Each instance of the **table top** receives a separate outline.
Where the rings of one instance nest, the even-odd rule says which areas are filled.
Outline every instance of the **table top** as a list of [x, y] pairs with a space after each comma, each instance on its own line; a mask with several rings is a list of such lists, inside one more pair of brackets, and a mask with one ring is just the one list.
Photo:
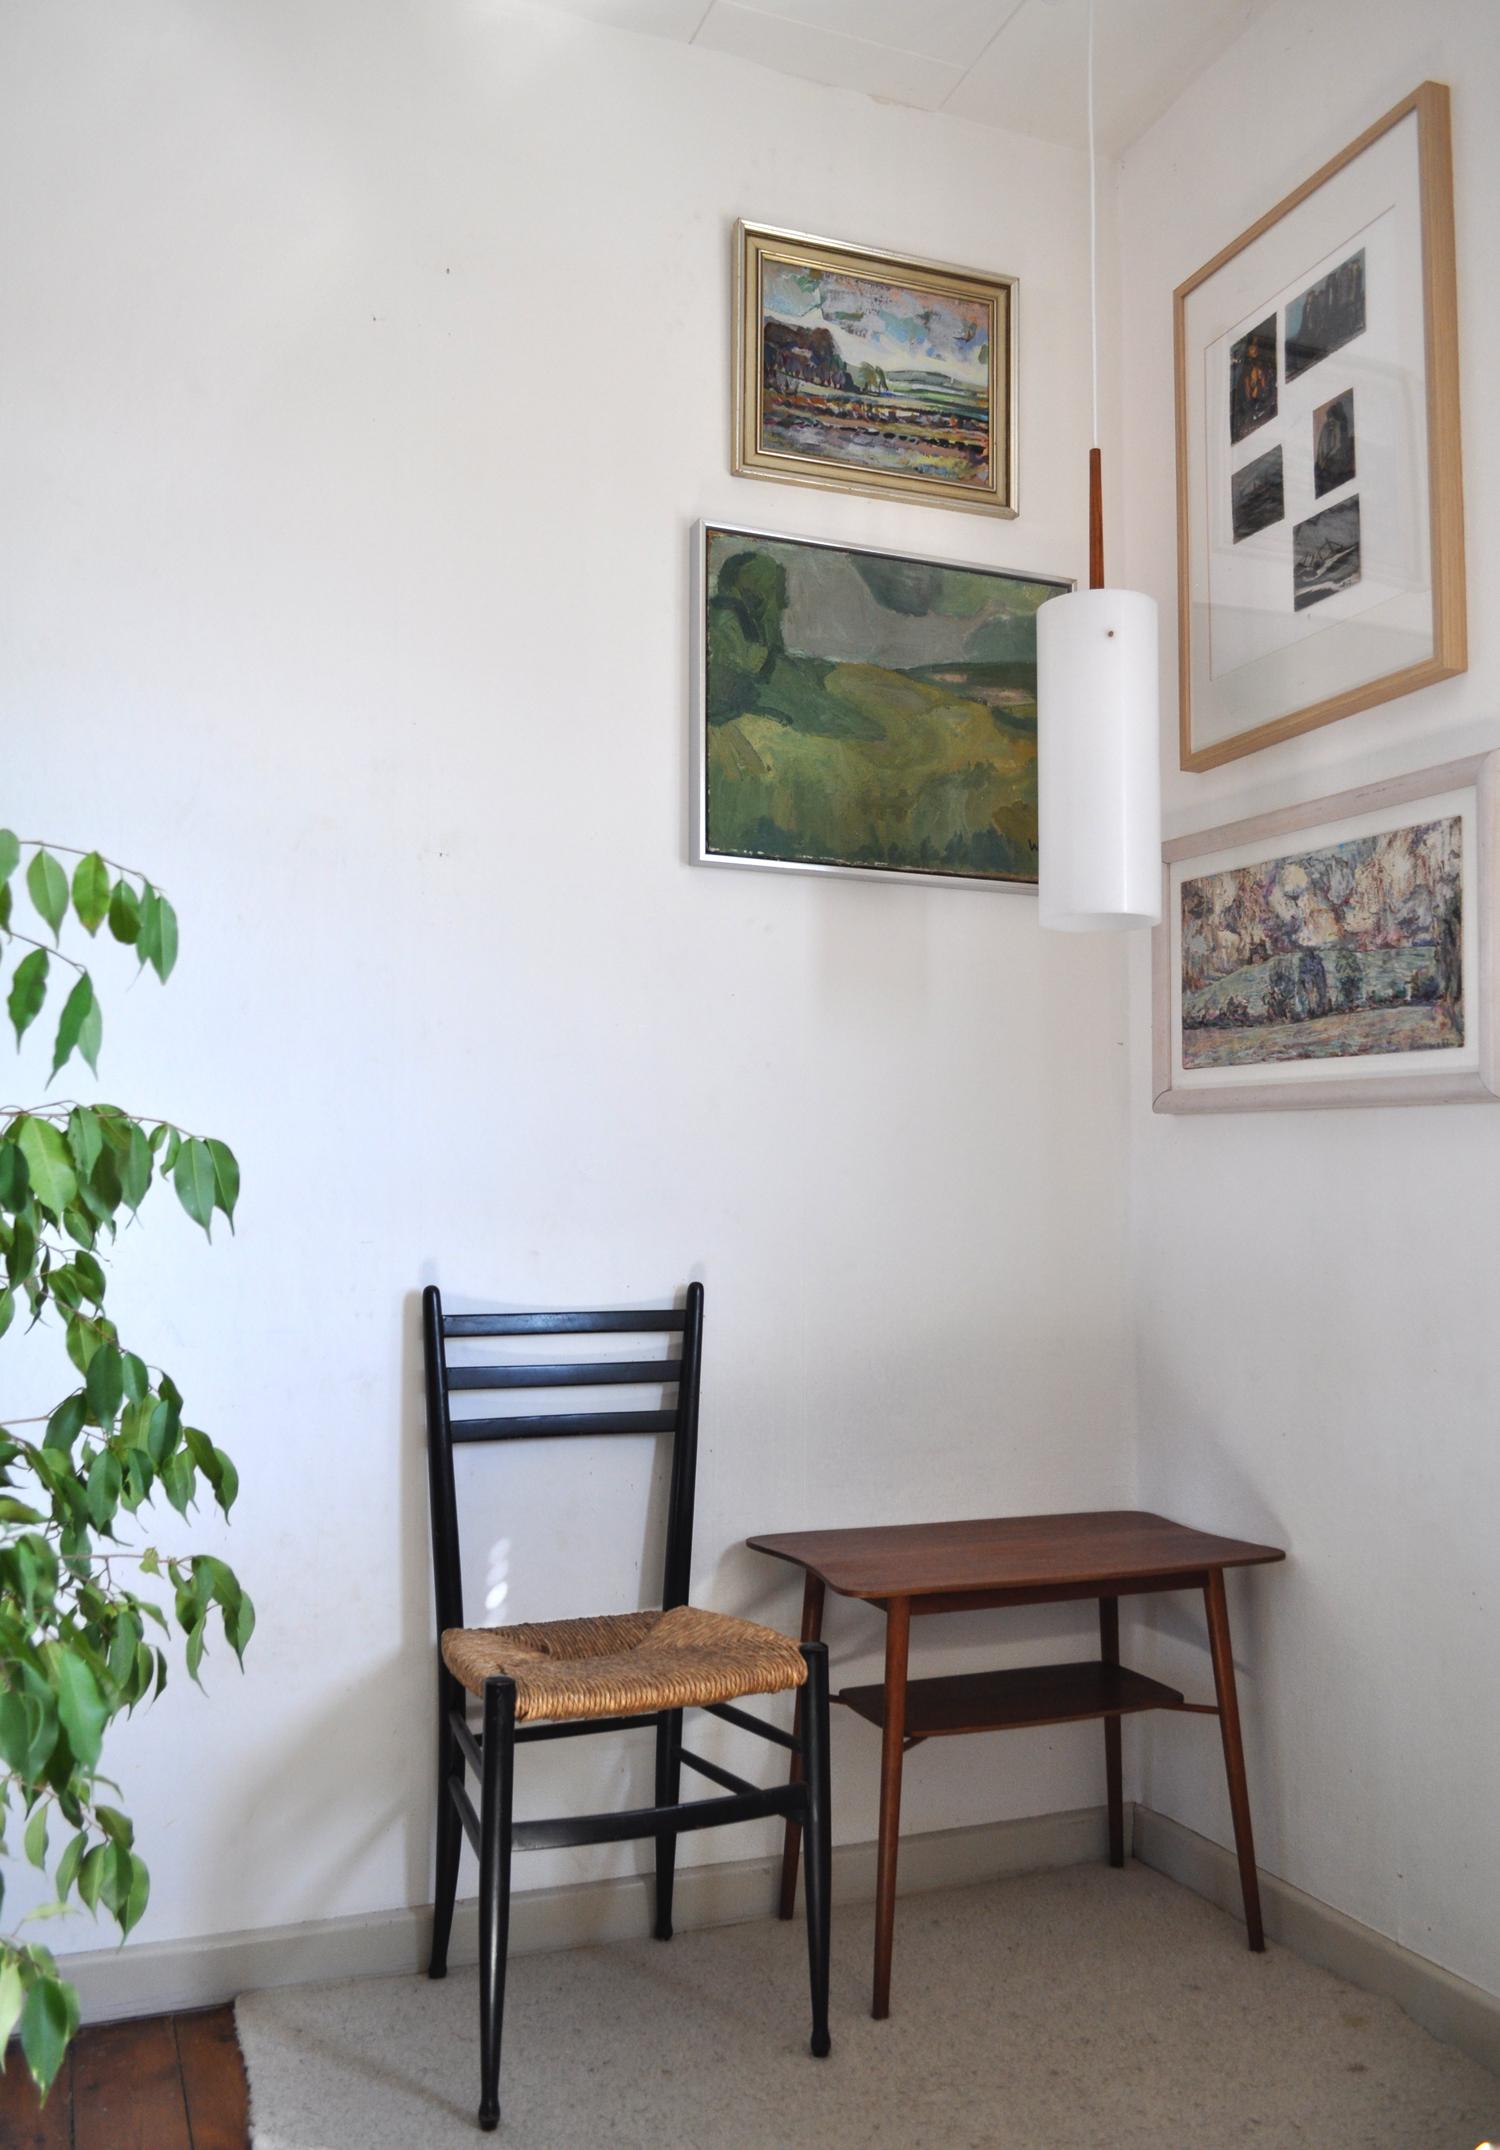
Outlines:
[[1192, 1576], [1207, 1570], [1273, 1562], [1286, 1558], [1282, 1548], [1201, 1532], [1149, 1511], [1120, 1510], [817, 1530], [753, 1537], [746, 1541], [751, 1548], [804, 1567], [837, 1593], [868, 1599], [1016, 1589], [1051, 1589], [1146, 1577]]

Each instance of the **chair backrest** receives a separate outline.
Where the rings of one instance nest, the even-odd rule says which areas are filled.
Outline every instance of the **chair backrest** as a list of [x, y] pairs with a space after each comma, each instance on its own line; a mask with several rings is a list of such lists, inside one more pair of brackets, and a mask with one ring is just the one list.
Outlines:
[[[422, 1294], [430, 1498], [438, 1631], [463, 1625], [463, 1600], [453, 1456], [454, 1444], [587, 1435], [672, 1434], [672, 1458], [662, 1599], [664, 1609], [688, 1602], [695, 1494], [703, 1305], [702, 1284], [689, 1285], [683, 1307], [645, 1311], [522, 1312], [444, 1315], [439, 1289], [429, 1285]], [[455, 1338], [659, 1334], [681, 1334], [679, 1356], [600, 1361], [571, 1359], [556, 1363], [519, 1362], [478, 1366], [450, 1365], [447, 1346]], [[590, 1410], [453, 1419], [448, 1398], [453, 1392], [615, 1387], [621, 1385], [676, 1387], [676, 1404], [654, 1409]]]

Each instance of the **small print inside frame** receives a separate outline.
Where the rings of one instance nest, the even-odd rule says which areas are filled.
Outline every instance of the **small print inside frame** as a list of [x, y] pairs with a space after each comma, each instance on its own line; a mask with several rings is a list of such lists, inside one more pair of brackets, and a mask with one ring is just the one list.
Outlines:
[[1181, 766], [1199, 771], [1464, 670], [1466, 659], [1449, 101], [1446, 86], [1427, 82], [1176, 292]]
[[1179, 1112], [1496, 1100], [1497, 957], [1493, 884], [1500, 782], [1499, 752], [1169, 842], [1164, 848], [1163, 922], [1154, 936], [1155, 1110]]

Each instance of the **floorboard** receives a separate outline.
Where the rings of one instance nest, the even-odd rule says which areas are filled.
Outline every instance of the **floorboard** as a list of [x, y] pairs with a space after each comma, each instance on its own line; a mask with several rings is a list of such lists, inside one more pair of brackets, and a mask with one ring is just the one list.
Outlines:
[[193, 2150], [173, 2029], [169, 2017], [101, 2025], [83, 2030], [75, 2044], [72, 2064], [73, 2150]]
[[46, 2105], [40, 2105], [18, 2048], [12, 2047], [7, 2070], [0, 2077], [0, 2150], [248, 2150], [248, 2091], [231, 2007], [87, 2027], [78, 2034]]
[[248, 2098], [245, 2072], [230, 2007], [178, 2016], [174, 2020], [184, 2095], [189, 2120], [193, 2150], [246, 2150], [248, 2139]]
[[7, 2150], [71, 2150], [68, 2062], [64, 2062], [60, 2077], [45, 2106], [39, 2106], [34, 2088], [18, 2045], [12, 2045], [6, 2057], [8, 2063], [0, 2080], [0, 2144]]

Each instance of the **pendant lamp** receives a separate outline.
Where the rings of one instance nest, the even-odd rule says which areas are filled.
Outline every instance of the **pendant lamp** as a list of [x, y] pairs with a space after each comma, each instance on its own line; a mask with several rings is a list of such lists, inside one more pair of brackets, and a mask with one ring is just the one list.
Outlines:
[[1093, 431], [1089, 491], [1089, 588], [1049, 600], [1038, 611], [1039, 918], [1043, 927], [1074, 932], [1154, 926], [1161, 916], [1160, 802], [1157, 604], [1149, 595], [1104, 586], [1101, 456], [1098, 441], [1097, 211], [1094, 111], [1094, 0], [1088, 0], [1088, 100]]

